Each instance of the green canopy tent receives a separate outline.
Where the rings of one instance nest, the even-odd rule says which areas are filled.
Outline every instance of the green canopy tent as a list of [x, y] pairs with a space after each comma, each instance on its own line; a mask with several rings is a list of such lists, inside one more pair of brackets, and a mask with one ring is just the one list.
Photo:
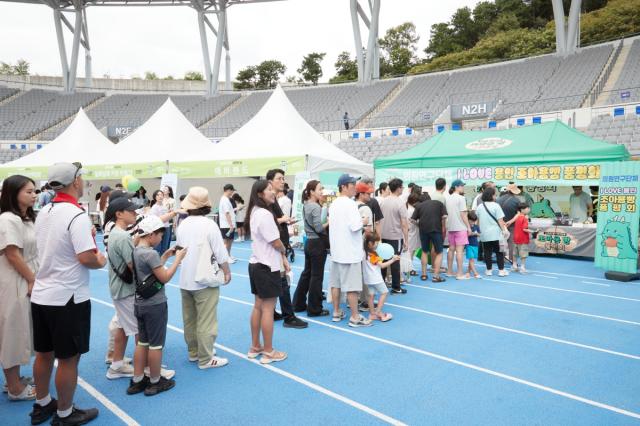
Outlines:
[[384, 181], [393, 176], [417, 183], [431, 181], [438, 177], [450, 179], [460, 178], [473, 185], [490, 179], [499, 184], [514, 181], [524, 185], [597, 185], [600, 177], [600, 166], [604, 163], [629, 160], [630, 156], [625, 147], [595, 140], [559, 121], [504, 130], [480, 131], [445, 131], [406, 151], [378, 159], [374, 163], [377, 181]]

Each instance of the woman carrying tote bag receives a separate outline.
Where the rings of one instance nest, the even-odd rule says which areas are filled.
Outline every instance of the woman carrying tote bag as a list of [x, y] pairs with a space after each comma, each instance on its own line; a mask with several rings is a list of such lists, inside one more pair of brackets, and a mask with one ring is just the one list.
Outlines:
[[496, 189], [491, 187], [485, 189], [482, 195], [483, 204], [479, 205], [476, 211], [480, 228], [480, 240], [483, 244], [484, 256], [486, 267], [486, 276], [492, 276], [492, 254], [495, 252], [499, 271], [498, 275], [502, 277], [507, 276], [509, 272], [504, 269], [504, 252], [501, 248], [501, 241], [505, 241], [508, 237], [509, 233], [503, 220], [504, 214], [499, 204], [495, 202], [496, 198]]
[[[182, 221], [177, 231], [177, 246], [190, 248], [183, 261], [179, 282], [181, 290], [184, 336], [188, 349], [189, 361], [198, 363], [199, 369], [204, 369], [222, 367], [228, 363], [227, 359], [215, 356], [214, 347], [218, 332], [217, 309], [220, 294], [219, 285], [225, 285], [232, 279], [228, 263], [229, 255], [224, 245], [219, 227], [215, 222], [206, 217], [212, 209], [207, 189], [200, 187], [192, 187], [180, 206], [187, 211], [188, 217]], [[202, 267], [202, 256], [210, 256], [212, 279], [203, 279], [202, 275], [207, 269]], [[222, 274], [215, 274], [218, 267]]]

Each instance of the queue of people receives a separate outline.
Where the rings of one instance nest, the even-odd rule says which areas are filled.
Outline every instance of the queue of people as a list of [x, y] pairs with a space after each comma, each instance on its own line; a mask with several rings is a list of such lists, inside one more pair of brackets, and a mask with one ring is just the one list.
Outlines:
[[[388, 294], [406, 294], [402, 279], [401, 256], [412, 259], [414, 250], [421, 249], [421, 280], [428, 280], [427, 265], [431, 260], [434, 284], [446, 282], [441, 271], [460, 280], [480, 277], [474, 265], [483, 246], [487, 276], [492, 274], [492, 253], [496, 256], [499, 276], [506, 276], [505, 257], [510, 237], [515, 247], [510, 259], [520, 259], [520, 272], [524, 273], [530, 231], [527, 204], [518, 202], [511, 218], [512, 199], [498, 200], [495, 185], [487, 183], [473, 210], [468, 209], [464, 194], [465, 182], [454, 180], [446, 197], [446, 180], [437, 179], [432, 197], [415, 184], [407, 194], [402, 180], [396, 178], [379, 187], [375, 198], [373, 181], [343, 174], [337, 182], [338, 196], [326, 209], [324, 186], [317, 180], [308, 181], [302, 195], [305, 238], [305, 265], [292, 301], [289, 228], [293, 223], [284, 170], [274, 169], [253, 184], [246, 209], [232, 184], [226, 184], [220, 203], [219, 224], [209, 218], [213, 207], [207, 189], [193, 186], [176, 204], [171, 187], [153, 192], [148, 211], [140, 208], [141, 192], [132, 195], [119, 188], [104, 194], [104, 254], [97, 249], [95, 229], [79, 203], [84, 187], [82, 164], [60, 162], [50, 168], [48, 186], [55, 193], [36, 214], [33, 208], [38, 200], [34, 180], [18, 175], [4, 179], [0, 202], [0, 356], [9, 400], [34, 400], [30, 423], [39, 424], [51, 419], [55, 425], [85, 424], [99, 415], [96, 408], [82, 409], [72, 405], [81, 355], [88, 352], [91, 329], [91, 304], [89, 294], [89, 270], [109, 267], [109, 289], [116, 313], [109, 326], [107, 379], [129, 378], [128, 394], [156, 395], [175, 387], [175, 371], [162, 365], [169, 314], [165, 286], [178, 271], [187, 358], [203, 370], [223, 367], [230, 361], [217, 355], [214, 347], [218, 334], [217, 310], [221, 287], [231, 282], [231, 246], [238, 228], [251, 237], [251, 256], [248, 267], [250, 288], [255, 300], [249, 321], [251, 339], [247, 356], [266, 364], [286, 360], [288, 353], [274, 348], [274, 322], [282, 318], [284, 327], [302, 329], [309, 325], [294, 314], [305, 311], [308, 317], [328, 316], [336, 324], [347, 318], [349, 327], [365, 327], [394, 318], [384, 308]], [[323, 306], [324, 267], [329, 254], [331, 311]], [[20, 366], [28, 364], [34, 351], [33, 380], [20, 375]], [[56, 359], [56, 399], [51, 396], [49, 385]], [[393, 254], [383, 259], [377, 252], [381, 244], [390, 244]], [[129, 339], [136, 343], [132, 361], [124, 357]], [[446, 269], [441, 265], [446, 237], [449, 242], [449, 258]], [[411, 259], [404, 278], [414, 274]], [[176, 244], [171, 248], [171, 234], [175, 228]], [[344, 293], [349, 313], [342, 307]], [[515, 198], [517, 187], [508, 187]], [[469, 261], [465, 272], [463, 256]], [[279, 299], [281, 313], [275, 311]]]

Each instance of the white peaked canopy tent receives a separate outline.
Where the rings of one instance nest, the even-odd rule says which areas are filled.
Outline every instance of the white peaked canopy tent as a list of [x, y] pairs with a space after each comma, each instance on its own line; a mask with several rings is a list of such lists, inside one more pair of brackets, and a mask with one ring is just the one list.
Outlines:
[[10, 169], [16, 172], [20, 170], [45, 169], [58, 162], [78, 161], [84, 165], [99, 164], [110, 158], [115, 148], [114, 144], [107, 139], [95, 126], [81, 107], [69, 127], [55, 139], [47, 144], [42, 148], [30, 154], [0, 166], [3, 169]]
[[213, 145], [202, 133], [195, 128], [169, 98], [149, 119], [130, 136], [118, 143], [109, 162], [105, 160], [104, 164], [116, 164], [169, 162], [174, 163], [199, 161], [206, 160], [201, 154]]
[[291, 103], [282, 88], [278, 86], [260, 111], [242, 127], [231, 135], [215, 145], [210, 147], [206, 157], [216, 160], [238, 160], [295, 157], [302, 157], [306, 159], [306, 170], [313, 176], [317, 176], [320, 171], [338, 171], [372, 176], [373, 172], [373, 166], [349, 155], [324, 138], [309, 124], [305, 120]]

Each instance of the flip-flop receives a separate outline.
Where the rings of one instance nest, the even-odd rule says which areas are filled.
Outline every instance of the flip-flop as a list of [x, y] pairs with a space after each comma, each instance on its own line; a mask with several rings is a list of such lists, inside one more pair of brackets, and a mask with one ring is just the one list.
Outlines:
[[420, 278], [422, 281], [426, 281], [428, 280], [428, 276], [426, 275], [421, 275]]

